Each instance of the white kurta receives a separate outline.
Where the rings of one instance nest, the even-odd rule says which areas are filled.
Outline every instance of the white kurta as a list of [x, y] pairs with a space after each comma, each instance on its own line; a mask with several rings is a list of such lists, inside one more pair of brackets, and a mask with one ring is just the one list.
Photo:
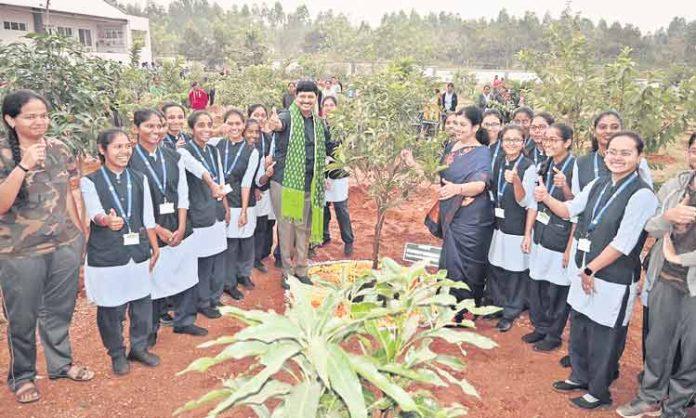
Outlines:
[[152, 299], [158, 299], [174, 295], [190, 288], [198, 283], [198, 275], [197, 250], [193, 244], [192, 235], [175, 247], [168, 246], [160, 248], [160, 257], [153, 272], [154, 279], [152, 286]]
[[194, 228], [193, 233], [188, 239], [192, 241], [195, 249], [194, 252], [198, 258], [202, 258], [212, 256], [226, 250], [227, 246], [226, 237], [226, 225], [224, 220], [222, 221], [216, 221], [212, 226], [200, 228]]
[[[149, 271], [149, 259], [137, 264], [132, 259], [125, 265], [119, 266], [99, 267], [89, 266], [86, 258], [84, 273], [86, 294], [89, 300], [99, 306], [108, 307], [120, 306], [127, 303], [150, 295], [152, 288], [152, 276]], [[82, 177], [81, 182], [81, 189], [88, 217], [93, 221], [96, 216], [105, 212], [97, 193], [94, 183], [87, 177]], [[143, 181], [143, 219], [144, 227], [150, 229], [155, 227], [153, 207], [148, 182]]]
[[328, 186], [325, 192], [325, 198], [326, 202], [342, 202], [348, 199], [349, 189], [349, 177], [338, 179], [328, 179]]
[[562, 263], [563, 259], [563, 253], [550, 250], [538, 244], [532, 243], [530, 255], [530, 278], [534, 280], [539, 280], [546, 281], [561, 286], [568, 286], [570, 283], [567, 276], [567, 268], [564, 268]]
[[[248, 238], [253, 236], [256, 227], [257, 219], [255, 206], [247, 207], [247, 223], [240, 228], [238, 224], [241, 212], [241, 208], [230, 208], [230, 222], [227, 226], [227, 238]], [[259, 154], [258, 150], [254, 149], [251, 154], [248, 162], [246, 170], [240, 184], [241, 188], [251, 187], [253, 182], [257, 182], [259, 177], [257, 168], [259, 161]]]

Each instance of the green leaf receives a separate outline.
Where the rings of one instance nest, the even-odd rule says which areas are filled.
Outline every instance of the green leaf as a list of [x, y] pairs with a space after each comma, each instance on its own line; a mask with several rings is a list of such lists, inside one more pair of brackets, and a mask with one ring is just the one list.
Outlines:
[[301, 329], [286, 317], [275, 315], [274, 319], [256, 325], [252, 325], [240, 331], [234, 336], [238, 341], [249, 340], [255, 340], [267, 343], [274, 343], [284, 339], [291, 339], [299, 341], [303, 334]]
[[184, 412], [190, 411], [195, 409], [203, 405], [220, 399], [229, 396], [233, 391], [229, 389], [216, 389], [209, 392], [197, 399], [188, 402], [183, 406], [179, 408], [174, 411], [173, 415], [178, 415]]
[[327, 368], [330, 355], [327, 349], [327, 342], [319, 337], [315, 336], [310, 339], [307, 351], [307, 355], [312, 364], [316, 369], [317, 374], [328, 388], [331, 389], [329, 377]]
[[251, 405], [261, 405], [269, 399], [288, 394], [292, 389], [292, 385], [276, 380], [269, 380], [259, 392], [244, 399], [240, 404]]
[[452, 344], [458, 344], [465, 343], [473, 345], [483, 349], [491, 349], [499, 346], [492, 339], [469, 331], [457, 330], [446, 328], [441, 328], [427, 333], [431, 337], [440, 338]]
[[460, 371], [464, 369], [465, 365], [458, 357], [447, 355], [437, 355], [434, 360], [434, 362], [447, 367], [451, 369], [456, 371]]
[[322, 386], [319, 382], [306, 380], [294, 386], [285, 401], [285, 409], [288, 411], [286, 416], [289, 418], [312, 418], [316, 417], [320, 398], [322, 391]]
[[352, 367], [357, 373], [381, 390], [398, 404], [403, 411], [415, 411], [417, 407], [414, 401], [406, 391], [392, 382], [377, 369], [369, 360], [362, 356], [348, 355]]
[[407, 378], [417, 382], [431, 384], [437, 386], [446, 386], [446, 384], [434, 373], [426, 369], [410, 369], [401, 364], [391, 363], [380, 366], [378, 370]]
[[448, 381], [453, 384], [455, 384], [461, 388], [463, 392], [467, 394], [475, 397], [480, 399], [480, 396], [474, 387], [465, 379], [458, 379], [456, 378], [448, 372], [442, 369], [438, 369], [438, 373], [439, 373]]
[[229, 344], [235, 342], [236, 340], [234, 336], [223, 336], [211, 341], [208, 341], [197, 346], [197, 348], [208, 348], [217, 345]]
[[358, 377], [350, 365], [350, 361], [341, 347], [333, 343], [328, 346], [329, 354], [327, 368], [331, 385], [334, 391], [342, 398], [348, 409], [352, 418], [367, 418], [366, 407], [361, 385]]

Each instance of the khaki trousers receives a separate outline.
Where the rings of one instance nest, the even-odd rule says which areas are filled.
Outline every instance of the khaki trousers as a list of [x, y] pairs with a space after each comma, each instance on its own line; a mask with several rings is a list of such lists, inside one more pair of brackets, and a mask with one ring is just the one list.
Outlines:
[[279, 238], [279, 244], [284, 275], [307, 276], [308, 270], [307, 261], [308, 257], [311, 222], [311, 215], [310, 192], [305, 192], [303, 215], [303, 221], [291, 221], [284, 219], [281, 215], [281, 205], [282, 187], [280, 183], [271, 180], [271, 198], [274, 212], [277, 219]]

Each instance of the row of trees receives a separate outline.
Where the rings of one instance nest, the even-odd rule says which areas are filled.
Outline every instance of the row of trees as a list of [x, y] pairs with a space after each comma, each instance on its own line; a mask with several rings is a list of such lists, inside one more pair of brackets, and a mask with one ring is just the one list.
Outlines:
[[[313, 19], [307, 6], [302, 5], [291, 11], [285, 10], [279, 1], [272, 5], [234, 6], [228, 10], [208, 0], [175, 0], [165, 7], [150, 0], [144, 7], [120, 0], [120, 6], [129, 13], [149, 17], [151, 25], [155, 55], [179, 55], [217, 65], [225, 63], [258, 64], [270, 58], [293, 58], [302, 53], [320, 54], [332, 60], [362, 61], [389, 60], [409, 55], [420, 62], [473, 66], [508, 67], [519, 65], [514, 54], [524, 48], [550, 50], [544, 31], [559, 20], [547, 15], [540, 17], [530, 11], [521, 17], [510, 16], [503, 8], [496, 19], [464, 19], [454, 13], [424, 14], [400, 11], [384, 15], [378, 27], [371, 27], [364, 23], [353, 25], [346, 16], [329, 11], [321, 12]], [[696, 64], [696, 23], [677, 16], [664, 28], [650, 34], [643, 34], [635, 25], [601, 20], [596, 24], [589, 19], [580, 17], [578, 23], [589, 44], [593, 57], [601, 61], [612, 59], [625, 47], [631, 47], [638, 63], [644, 68], [666, 63]]]

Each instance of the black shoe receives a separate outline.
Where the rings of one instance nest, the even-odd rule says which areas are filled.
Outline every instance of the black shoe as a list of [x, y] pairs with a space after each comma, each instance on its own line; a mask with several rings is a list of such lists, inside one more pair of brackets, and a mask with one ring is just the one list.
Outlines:
[[553, 389], [558, 392], [571, 392], [577, 390], [587, 390], [589, 386], [582, 384], [575, 383], [565, 380], [560, 380], [562, 381], [557, 381], [553, 383]]
[[277, 258], [276, 258], [274, 262], [274, 266], [277, 268], [281, 268], [283, 267], [282, 260], [283, 259]]
[[160, 324], [163, 326], [171, 326], [173, 323], [173, 318], [168, 312], [163, 314], [160, 317]]
[[264, 273], [266, 273], [269, 271], [261, 261], [256, 261], [254, 265], [254, 268]]
[[570, 368], [571, 366], [570, 356], [569, 355], [565, 355], [567, 356], [562, 357], [559, 362], [562, 367], [565, 368]]
[[290, 288], [289, 283], [288, 285], [287, 277], [283, 275], [283, 276], [281, 279], [281, 287], [286, 290], [289, 290]]
[[231, 288], [225, 288], [224, 292], [228, 294], [229, 296], [235, 300], [241, 300], [244, 298], [244, 294], [236, 287], [238, 286], [235, 286]]
[[248, 289], [252, 289], [256, 287], [255, 286], [250, 277], [246, 276], [242, 276], [237, 278], [238, 283]]
[[545, 338], [545, 334], [538, 333], [537, 331], [533, 331], [533, 332], [526, 334], [522, 337], [522, 341], [526, 343], [531, 344], [538, 342], [544, 339]]
[[344, 255], [349, 257], [353, 255], [354, 250], [353, 243], [348, 243], [344, 245]]
[[128, 361], [125, 356], [121, 355], [122, 356], [114, 357], [112, 359], [112, 369], [115, 375], [122, 376], [128, 374], [130, 371], [130, 365]]
[[308, 258], [311, 259], [315, 257], [316, 255], [316, 246], [313, 246], [309, 248], [308, 253]]
[[[502, 310], [486, 315], [483, 315], [482, 318], [488, 320], [501, 319], [503, 318], [503, 314]], [[487, 306], [489, 305], [485, 305], [483, 306]]]
[[297, 278], [301, 283], [309, 285], [313, 285], [313, 283], [309, 277], [305, 276], [298, 276]]
[[158, 356], [145, 350], [140, 350], [138, 351], [131, 351], [128, 356], [129, 360], [138, 362], [149, 367], [155, 367], [159, 365], [160, 361]]
[[157, 341], [157, 333], [152, 332], [148, 337], [148, 342], [147, 344], [148, 348], [151, 348], [155, 346]]
[[322, 242], [322, 243], [317, 246], [317, 247], [321, 248], [326, 246], [331, 243], [331, 238], [325, 238]]
[[204, 328], [198, 326], [194, 324], [190, 324], [192, 325], [187, 325], [179, 327], [174, 327], [173, 330], [174, 333], [182, 334], [186, 334], [194, 336], [204, 336], [208, 334], [208, 330]]
[[533, 345], [533, 350], [540, 352], [549, 352], [557, 349], [562, 345], [561, 341], [545, 339]]
[[511, 329], [513, 324], [513, 320], [512, 320], [504, 318], [497, 323], [496, 328], [502, 333], [507, 332]]
[[221, 314], [217, 308], [211, 307], [207, 307], [205, 308], [199, 309], [198, 312], [210, 319], [216, 319], [221, 317]]
[[605, 407], [611, 405], [612, 401], [601, 401], [603, 400], [589, 401], [582, 397], [578, 397], [569, 399], [570, 403], [574, 406], [582, 409], [589, 410], [593, 410], [601, 407]]

